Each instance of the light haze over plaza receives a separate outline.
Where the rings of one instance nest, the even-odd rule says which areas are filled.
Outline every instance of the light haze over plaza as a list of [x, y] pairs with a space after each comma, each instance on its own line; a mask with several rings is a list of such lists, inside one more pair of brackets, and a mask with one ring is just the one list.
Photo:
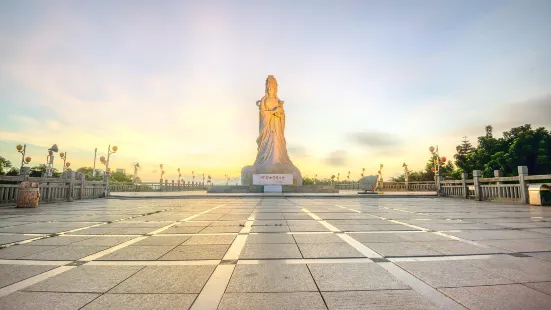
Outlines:
[[27, 143], [28, 153], [42, 163], [45, 150], [54, 143], [70, 153], [73, 167], [92, 166], [94, 147], [101, 156], [110, 142], [122, 148], [111, 165], [131, 171], [133, 162], [141, 162], [141, 180], [158, 181], [159, 163], [164, 163], [168, 179], [176, 179], [178, 166], [187, 179], [193, 171], [210, 174], [219, 181], [226, 174], [239, 179], [241, 167], [255, 161], [258, 114], [254, 103], [261, 97], [266, 75], [275, 75], [280, 85], [279, 97], [285, 100], [287, 115], [286, 136], [290, 156], [303, 175], [324, 177], [349, 171], [358, 179], [362, 167], [374, 174], [382, 161], [389, 177], [399, 174], [404, 161], [413, 169], [423, 169], [428, 146], [438, 144], [441, 152], [451, 157], [465, 135], [473, 142], [484, 133], [484, 126], [492, 124], [496, 135], [518, 125], [549, 126], [551, 71], [550, 1], [164, 1], [157, 3], [150, 1], [3, 1], [0, 5], [0, 153], [13, 162], [19, 157], [13, 151], [14, 143]]

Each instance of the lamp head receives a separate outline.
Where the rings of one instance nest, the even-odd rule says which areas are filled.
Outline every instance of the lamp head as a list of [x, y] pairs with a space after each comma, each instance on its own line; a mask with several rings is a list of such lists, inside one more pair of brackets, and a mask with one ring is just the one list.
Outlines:
[[117, 152], [118, 148], [117, 146], [112, 146], [112, 151], [113, 153]]
[[57, 153], [58, 152], [58, 148], [57, 144], [55, 144], [48, 150], [50, 150]]
[[20, 151], [24, 148], [23, 147], [21, 144], [18, 144], [16, 147], [17, 150]]

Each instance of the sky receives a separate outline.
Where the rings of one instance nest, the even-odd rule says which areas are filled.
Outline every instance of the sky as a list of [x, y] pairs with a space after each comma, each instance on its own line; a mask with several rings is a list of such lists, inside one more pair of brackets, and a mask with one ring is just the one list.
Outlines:
[[[119, 151], [111, 157], [110, 166], [132, 172], [134, 163], [142, 165], [138, 175], [144, 180], [159, 180], [161, 163], [169, 180], [177, 178], [177, 167], [187, 181], [193, 173], [210, 175], [219, 182], [228, 174], [237, 183], [242, 167], [255, 162], [258, 112], [255, 102], [263, 96], [266, 76], [275, 75], [279, 85], [279, 99], [285, 101], [287, 147], [291, 158], [304, 176], [323, 178], [338, 174], [357, 179], [364, 167], [367, 174], [375, 174], [382, 162], [384, 177], [398, 176], [405, 161], [411, 170], [422, 169], [429, 157], [429, 145], [439, 145], [440, 154], [451, 159], [464, 136], [476, 145], [476, 137], [484, 135], [484, 125], [493, 125], [495, 134], [526, 123], [551, 128], [551, 1], [463, 0], [319, 1], [14, 1], [0, 1], [0, 155], [16, 163], [21, 159], [14, 146], [25, 143], [33, 164], [44, 163], [48, 148], [55, 142], [74, 168], [93, 165], [94, 149], [98, 147], [98, 157], [106, 154], [108, 145], [118, 145]], [[58, 157], [54, 166], [62, 168]]]

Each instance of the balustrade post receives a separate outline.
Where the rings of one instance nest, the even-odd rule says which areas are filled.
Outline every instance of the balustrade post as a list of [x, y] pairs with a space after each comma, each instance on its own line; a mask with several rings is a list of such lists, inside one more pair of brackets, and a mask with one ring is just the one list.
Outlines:
[[81, 183], [80, 185], [80, 189], [79, 198], [81, 201], [84, 197], [85, 185], [85, 175], [84, 173], [80, 173], [79, 178]]
[[[498, 197], [500, 200], [502, 197], [502, 188], [500, 185], [503, 183], [499, 181], [496, 181], [496, 185]], [[494, 177], [497, 178], [502, 177], [504, 176], [503, 171], [499, 170], [494, 170]]]
[[524, 204], [528, 204], [529, 202], [528, 187], [528, 183], [525, 179], [526, 176], [528, 176], [528, 170], [527, 166], [518, 166], [519, 181], [520, 189], [520, 196], [521, 200]]
[[74, 184], [75, 178], [75, 173], [72, 171], [69, 171], [65, 172], [65, 175], [68, 180], [68, 182], [64, 183], [68, 185], [67, 194], [67, 199], [70, 203], [71, 202], [74, 200], [73, 195]]
[[468, 173], [461, 173], [462, 187], [462, 195], [464, 199], [469, 199], [469, 193], [468, 186], [466, 182], [466, 181], [468, 177]]
[[475, 198], [477, 201], [481, 201], [482, 199], [481, 186], [479, 180], [481, 177], [481, 171], [479, 170], [474, 170], [473, 172], [474, 186], [475, 194]]

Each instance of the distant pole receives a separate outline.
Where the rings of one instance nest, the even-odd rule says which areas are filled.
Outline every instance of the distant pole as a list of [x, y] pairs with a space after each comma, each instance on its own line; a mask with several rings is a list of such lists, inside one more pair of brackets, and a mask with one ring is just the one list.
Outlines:
[[94, 158], [93, 167], [92, 176], [95, 177], [96, 173], [96, 160], [97, 152], [97, 148], [95, 148]]

